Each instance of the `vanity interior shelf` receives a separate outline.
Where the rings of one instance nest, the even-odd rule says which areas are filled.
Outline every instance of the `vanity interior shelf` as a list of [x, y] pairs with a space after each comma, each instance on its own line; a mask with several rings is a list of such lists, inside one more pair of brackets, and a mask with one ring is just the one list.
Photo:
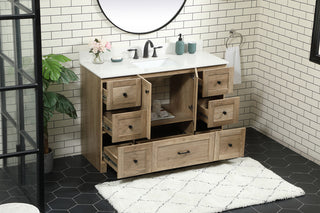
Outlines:
[[223, 129], [223, 125], [232, 124], [238, 122], [240, 97], [225, 98], [225, 94], [233, 92], [233, 68], [228, 68], [224, 65], [213, 66], [200, 67], [192, 69], [180, 69], [173, 71], [150, 73], [124, 77], [100, 78], [92, 71], [81, 65], [81, 72], [82, 146], [82, 154], [101, 172], [106, 172], [107, 168], [111, 168], [117, 172], [117, 177], [122, 178], [181, 167], [211, 162], [219, 160], [243, 156], [244, 152], [245, 128]]

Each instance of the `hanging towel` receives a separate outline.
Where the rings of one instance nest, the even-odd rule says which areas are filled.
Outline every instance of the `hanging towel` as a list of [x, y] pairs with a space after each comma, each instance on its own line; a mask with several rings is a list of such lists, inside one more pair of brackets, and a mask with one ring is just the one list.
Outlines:
[[226, 49], [225, 58], [229, 63], [228, 63], [227, 67], [234, 67], [234, 84], [241, 84], [241, 71], [240, 54], [240, 50], [239, 46], [235, 46], [233, 47], [229, 47]]

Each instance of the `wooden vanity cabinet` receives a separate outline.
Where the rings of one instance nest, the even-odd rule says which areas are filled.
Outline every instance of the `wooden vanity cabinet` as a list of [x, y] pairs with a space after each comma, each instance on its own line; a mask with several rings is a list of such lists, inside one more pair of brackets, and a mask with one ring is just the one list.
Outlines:
[[[122, 178], [170, 169], [205, 163], [242, 156], [244, 152], [245, 128], [230, 129], [224, 130], [223, 125], [230, 124], [238, 122], [239, 114], [239, 97], [225, 98], [224, 95], [233, 91], [233, 68], [228, 68], [224, 66], [216, 66], [155, 73], [115, 78], [101, 79], [81, 65], [81, 112], [82, 154], [101, 172], [105, 172], [108, 166], [117, 172], [117, 178]], [[159, 119], [152, 119], [151, 112], [154, 93], [156, 89], [152, 88], [160, 78], [168, 82], [168, 103], [161, 106], [173, 116]]]

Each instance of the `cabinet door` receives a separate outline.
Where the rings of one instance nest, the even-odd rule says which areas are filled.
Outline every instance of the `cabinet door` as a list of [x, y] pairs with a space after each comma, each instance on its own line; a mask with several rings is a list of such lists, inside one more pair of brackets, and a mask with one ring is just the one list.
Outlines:
[[145, 127], [146, 129], [146, 136], [149, 140], [151, 137], [151, 106], [152, 98], [151, 100], [152, 88], [152, 84], [142, 77], [143, 76], [138, 75], [141, 80], [141, 109], [147, 111], [146, 114], [146, 120], [144, 129]]
[[234, 69], [225, 67], [226, 68], [216, 68], [212, 67], [214, 68], [207, 68], [203, 70], [203, 78], [202, 93], [202, 97], [206, 97], [220, 95], [230, 93], [232, 93], [233, 89], [233, 81]]

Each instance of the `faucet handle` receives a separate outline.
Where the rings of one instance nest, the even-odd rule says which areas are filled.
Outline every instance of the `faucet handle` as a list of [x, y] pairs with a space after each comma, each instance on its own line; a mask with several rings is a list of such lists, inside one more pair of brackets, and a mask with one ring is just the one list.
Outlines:
[[162, 48], [164, 46], [159, 46], [157, 47], [153, 47], [154, 50], [153, 53], [152, 57], [157, 57], [156, 49]]
[[128, 51], [135, 51], [133, 59], [139, 59], [138, 55], [137, 50], [136, 48], [131, 48], [133, 49], [128, 49]]

